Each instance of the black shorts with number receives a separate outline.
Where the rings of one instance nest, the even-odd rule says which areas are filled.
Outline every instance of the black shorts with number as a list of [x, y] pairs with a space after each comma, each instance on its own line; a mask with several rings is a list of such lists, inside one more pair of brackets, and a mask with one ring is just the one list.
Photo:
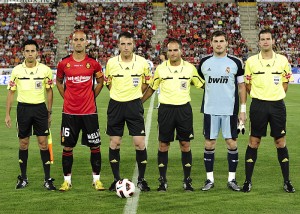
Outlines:
[[258, 137], [266, 136], [266, 134], [268, 123], [270, 123], [271, 132], [270, 135], [275, 138], [282, 137], [286, 135], [286, 109], [285, 104], [283, 100], [275, 101], [265, 101], [253, 98], [250, 107], [250, 119], [251, 125], [250, 129], [251, 136]]
[[99, 129], [98, 114], [82, 115], [74, 115], [62, 113], [61, 139], [61, 143], [63, 146], [70, 147], [75, 147], [77, 143], [80, 131], [82, 131], [82, 137], [81, 144], [90, 147], [96, 147], [100, 145], [101, 145], [100, 131]]
[[158, 112], [159, 135], [159, 141], [166, 142], [170, 142], [174, 141], [174, 133], [176, 129], [176, 139], [180, 141], [188, 141], [188, 142], [194, 138], [193, 125], [193, 116], [192, 109], [190, 103], [186, 103], [188, 104], [180, 105], [172, 105], [160, 104], [160, 106]]
[[107, 111], [107, 128], [106, 133], [110, 136], [123, 136], [125, 123], [125, 121], [129, 131], [129, 135], [134, 136], [145, 136], [144, 110], [142, 103], [140, 99], [136, 99], [131, 101], [124, 102], [120, 102], [110, 99]]
[[35, 104], [30, 104], [18, 102], [17, 109], [17, 119], [18, 137], [22, 139], [28, 137], [32, 135], [32, 128], [33, 130], [33, 134], [37, 136], [47, 136], [49, 135], [48, 118], [48, 113], [47, 108], [45, 103]]

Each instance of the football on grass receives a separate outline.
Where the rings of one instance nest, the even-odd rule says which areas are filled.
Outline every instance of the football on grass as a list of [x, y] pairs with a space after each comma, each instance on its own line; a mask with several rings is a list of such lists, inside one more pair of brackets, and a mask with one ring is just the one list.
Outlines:
[[126, 179], [123, 179], [119, 180], [116, 184], [116, 194], [121, 198], [127, 198], [132, 197], [135, 191], [135, 187], [134, 183], [130, 181], [131, 180], [124, 178]]

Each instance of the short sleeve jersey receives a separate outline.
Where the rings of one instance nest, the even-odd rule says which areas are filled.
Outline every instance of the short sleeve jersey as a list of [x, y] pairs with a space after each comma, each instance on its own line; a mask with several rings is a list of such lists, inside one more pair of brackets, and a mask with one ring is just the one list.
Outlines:
[[244, 77], [244, 69], [242, 61], [238, 58], [234, 56], [228, 54], [224, 57], [216, 57], [212, 55], [208, 55], [201, 59], [198, 69], [199, 76], [205, 79], [205, 88], [203, 96], [203, 100], [201, 110], [202, 113], [214, 115], [234, 115], [238, 114], [239, 106], [239, 99], [237, 77], [240, 76]]
[[119, 55], [109, 59], [106, 66], [105, 77], [106, 75], [105, 82], [106, 86], [111, 84], [110, 95], [111, 99], [121, 102], [131, 101], [142, 97], [142, 83], [149, 84], [151, 79], [151, 75], [148, 63], [146, 59], [133, 53], [133, 57], [131, 62], [126, 62], [122, 61], [121, 56]]
[[150, 87], [154, 90], [160, 89], [159, 102], [163, 104], [178, 105], [182, 105], [187, 103], [191, 101], [190, 88], [191, 84], [196, 85], [194, 86], [198, 88], [203, 87], [204, 81], [199, 75], [195, 66], [190, 63], [186, 61], [182, 60], [179, 66], [171, 66], [169, 60], [164, 62], [157, 67], [155, 72], [154, 77], [150, 85]]
[[37, 62], [35, 67], [30, 68], [26, 67], [25, 62], [16, 66], [12, 71], [9, 83], [7, 89], [10, 90], [17, 90], [18, 93], [17, 100], [19, 102], [31, 104], [37, 104], [45, 102], [45, 88], [53, 88], [53, 77], [52, 70], [47, 66], [41, 63]]
[[250, 57], [246, 62], [245, 67], [245, 82], [251, 85], [250, 97], [255, 98], [262, 100], [273, 101], [280, 100], [285, 98], [286, 94], [282, 85], [282, 83], [286, 82], [290, 82], [294, 81], [292, 74], [291, 67], [286, 57], [282, 55], [274, 53], [273, 51], [273, 55], [272, 59], [267, 60], [263, 59], [261, 53]]
[[85, 115], [89, 114], [93, 114], [97, 112], [95, 99], [94, 88], [94, 81], [95, 77], [99, 78], [103, 76], [101, 66], [95, 59], [90, 57], [86, 55], [85, 59], [79, 62], [74, 60], [72, 55], [64, 58], [58, 63], [57, 69], [57, 77], [64, 79], [65, 89], [64, 93], [64, 97], [63, 112], [67, 114]]

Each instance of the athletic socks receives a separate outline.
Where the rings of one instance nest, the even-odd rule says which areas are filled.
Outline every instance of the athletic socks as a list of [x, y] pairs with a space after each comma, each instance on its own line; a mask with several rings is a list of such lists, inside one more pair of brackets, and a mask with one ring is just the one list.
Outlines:
[[164, 177], [162, 178], [166, 179], [166, 176], [168, 164], [168, 151], [164, 152], [158, 151], [157, 161], [158, 165], [159, 172], [161, 177]]
[[21, 172], [21, 175], [23, 179], [26, 179], [27, 177], [27, 168], [28, 154], [28, 150], [20, 150], [19, 148], [19, 164]]
[[209, 150], [210, 149], [205, 149], [204, 152], [204, 163], [206, 171], [207, 172], [213, 172], [214, 163], [214, 159], [215, 149]]
[[228, 166], [229, 172], [236, 172], [237, 167], [239, 159], [238, 161], [238, 150], [237, 148], [233, 150], [228, 149], [227, 159], [228, 161]]
[[46, 150], [40, 150], [40, 154], [43, 165], [44, 172], [45, 176], [45, 180], [48, 180], [50, 177], [50, 154], [48, 149]]
[[146, 148], [143, 150], [136, 150], [136, 160], [138, 167], [139, 174], [138, 178], [140, 179], [144, 178], [145, 170], [146, 170], [147, 160], [147, 152]]
[[284, 181], [288, 181], [289, 179], [289, 156], [287, 147], [283, 147], [285, 148], [277, 148], [277, 152], [278, 160], [280, 164], [281, 169], [284, 180]]
[[114, 177], [114, 179], [118, 181], [119, 180], [120, 180], [119, 170], [120, 154], [120, 149], [116, 149], [114, 150], [110, 148], [109, 149], [109, 158], [110, 164]]
[[93, 174], [95, 175], [99, 175], [101, 170], [101, 158], [100, 147], [96, 147], [98, 148], [90, 148], [90, 161], [92, 168]]
[[188, 152], [181, 152], [181, 157], [182, 165], [184, 173], [184, 179], [188, 178], [189, 176], [190, 178], [192, 163], [192, 155], [191, 150]]
[[215, 149], [210, 149], [212, 150], [206, 149], [204, 151], [204, 163], [207, 175], [207, 179], [208, 179], [212, 182], [214, 182], [213, 171], [214, 163]]
[[70, 151], [63, 150], [62, 157], [62, 164], [64, 176], [72, 175], [71, 174], [73, 162], [73, 151], [74, 150]]
[[246, 148], [245, 161], [245, 165], [246, 179], [247, 181], [251, 181], [252, 176], [256, 160], [257, 160], [257, 148], [251, 148], [248, 144], [247, 150]]

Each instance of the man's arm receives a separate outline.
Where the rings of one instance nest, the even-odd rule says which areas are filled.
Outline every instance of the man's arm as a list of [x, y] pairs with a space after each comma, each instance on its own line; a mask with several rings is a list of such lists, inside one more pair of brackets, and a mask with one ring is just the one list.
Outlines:
[[150, 87], [148, 87], [148, 88], [141, 99], [142, 103], [144, 103], [154, 92], [154, 90]]
[[104, 82], [103, 77], [99, 77], [101, 78], [96, 78], [97, 84], [94, 90], [95, 94], [95, 97], [97, 97], [100, 93], [103, 87], [103, 80]]
[[48, 116], [48, 125], [50, 129], [51, 121], [52, 108], [53, 102], [53, 90], [51, 87], [46, 89], [47, 96], [47, 100]]
[[288, 82], [283, 82], [283, 87], [285, 92], [287, 92], [288, 88]]
[[144, 94], [147, 89], [148, 89], [149, 85], [145, 83], [143, 83], [142, 86], [142, 93]]
[[14, 99], [14, 95], [15, 91], [13, 90], [9, 90], [8, 93], [6, 103], [6, 112], [5, 123], [8, 128], [11, 128], [11, 119], [10, 115], [12, 104]]
[[56, 77], [56, 85], [59, 92], [62, 97], [63, 99], [64, 97], [64, 89], [63, 82], [63, 78]]
[[239, 93], [240, 103], [241, 105], [239, 117], [239, 121], [242, 121], [244, 125], [246, 121], [246, 107], [247, 95], [247, 91], [246, 86], [244, 82], [238, 84], [239, 88]]
[[251, 84], [246, 84], [246, 90], [249, 95], [251, 91]]

